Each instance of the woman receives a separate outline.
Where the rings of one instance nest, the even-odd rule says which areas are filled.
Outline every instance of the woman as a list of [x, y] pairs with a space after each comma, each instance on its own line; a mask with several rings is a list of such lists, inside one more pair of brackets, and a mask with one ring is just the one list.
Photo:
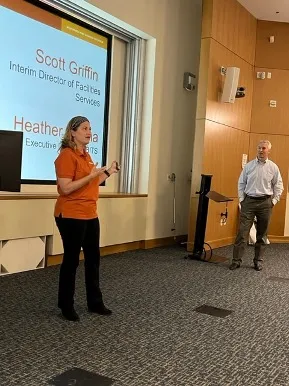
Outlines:
[[82, 246], [84, 255], [86, 293], [88, 310], [102, 315], [108, 315], [112, 312], [104, 305], [99, 284], [99, 266], [100, 262], [99, 239], [99, 223], [96, 204], [99, 194], [99, 185], [113, 173], [117, 173], [119, 169], [116, 161], [112, 162], [111, 167], [106, 171], [106, 167], [98, 168], [94, 164], [86, 149], [91, 137], [91, 127], [87, 118], [80, 116], [76, 116], [69, 121], [61, 143], [60, 153], [55, 162], [58, 190], [59, 196], [56, 203], [54, 216], [62, 239], [64, 251], [62, 264], [60, 270], [58, 300], [58, 305], [65, 319], [72, 321], [78, 321], [79, 317], [74, 308], [75, 277], [77, 268], [79, 264], [79, 256]]

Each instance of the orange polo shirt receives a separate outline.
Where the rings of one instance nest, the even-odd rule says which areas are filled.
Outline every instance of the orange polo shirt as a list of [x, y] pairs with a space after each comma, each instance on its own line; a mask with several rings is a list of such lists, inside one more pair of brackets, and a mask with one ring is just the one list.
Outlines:
[[[58, 185], [57, 187], [59, 195], [55, 207], [54, 215], [58, 218], [61, 214], [63, 218], [84, 219], [92, 219], [97, 217], [97, 202], [99, 194], [99, 182], [97, 177], [81, 188], [65, 196]], [[90, 172], [94, 165], [89, 153], [81, 153], [78, 149], [74, 150], [70, 148], [64, 148], [55, 161], [56, 174], [57, 178], [69, 178], [75, 181], [80, 179], [90, 174]]]

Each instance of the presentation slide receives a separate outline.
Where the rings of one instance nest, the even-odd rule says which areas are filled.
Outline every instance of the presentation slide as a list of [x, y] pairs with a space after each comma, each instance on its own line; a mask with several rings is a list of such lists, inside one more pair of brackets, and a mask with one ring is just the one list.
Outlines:
[[2, 47], [0, 65], [0, 130], [23, 131], [23, 137], [22, 180], [43, 181], [55, 181], [54, 161], [57, 156], [61, 140], [68, 122], [73, 116], [81, 115], [87, 117], [91, 123], [92, 137], [88, 150], [93, 160], [101, 165], [105, 125], [108, 48], [108, 38], [98, 34], [69, 21], [56, 16], [59, 22], [58, 29], [47, 25], [4, 7], [0, 5], [0, 39]]

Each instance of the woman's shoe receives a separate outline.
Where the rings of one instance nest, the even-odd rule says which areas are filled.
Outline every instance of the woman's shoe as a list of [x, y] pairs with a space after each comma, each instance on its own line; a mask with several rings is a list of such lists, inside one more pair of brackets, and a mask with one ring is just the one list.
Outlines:
[[89, 306], [88, 307], [89, 312], [93, 313], [97, 313], [101, 315], [111, 315], [112, 313], [112, 311], [106, 307], [103, 303], [99, 303], [98, 305], [96, 302], [96, 304]]
[[70, 308], [63, 308], [61, 309], [63, 317], [68, 320], [71, 321], [79, 321], [80, 319], [74, 308], [74, 307]]

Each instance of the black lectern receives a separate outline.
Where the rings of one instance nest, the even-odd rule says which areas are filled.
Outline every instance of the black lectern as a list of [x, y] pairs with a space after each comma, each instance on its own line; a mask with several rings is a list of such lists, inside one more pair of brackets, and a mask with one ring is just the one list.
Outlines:
[[[195, 235], [193, 253], [188, 256], [190, 259], [207, 262], [211, 261], [212, 255], [212, 250], [209, 244], [205, 243], [205, 238], [209, 200], [210, 199], [216, 202], [226, 202], [226, 212], [221, 214], [221, 218], [227, 219], [228, 214], [227, 209], [227, 202], [232, 201], [233, 200], [214, 191], [210, 191], [212, 175], [207, 175], [201, 174], [201, 182], [200, 191], [195, 193], [200, 195], [199, 200]], [[211, 254], [209, 260], [206, 259], [206, 255], [205, 244], [210, 248]], [[202, 256], [205, 255], [205, 258]]]
[[23, 132], [13, 131], [0, 130], [0, 191], [20, 192], [21, 188], [21, 177], [22, 155]]

